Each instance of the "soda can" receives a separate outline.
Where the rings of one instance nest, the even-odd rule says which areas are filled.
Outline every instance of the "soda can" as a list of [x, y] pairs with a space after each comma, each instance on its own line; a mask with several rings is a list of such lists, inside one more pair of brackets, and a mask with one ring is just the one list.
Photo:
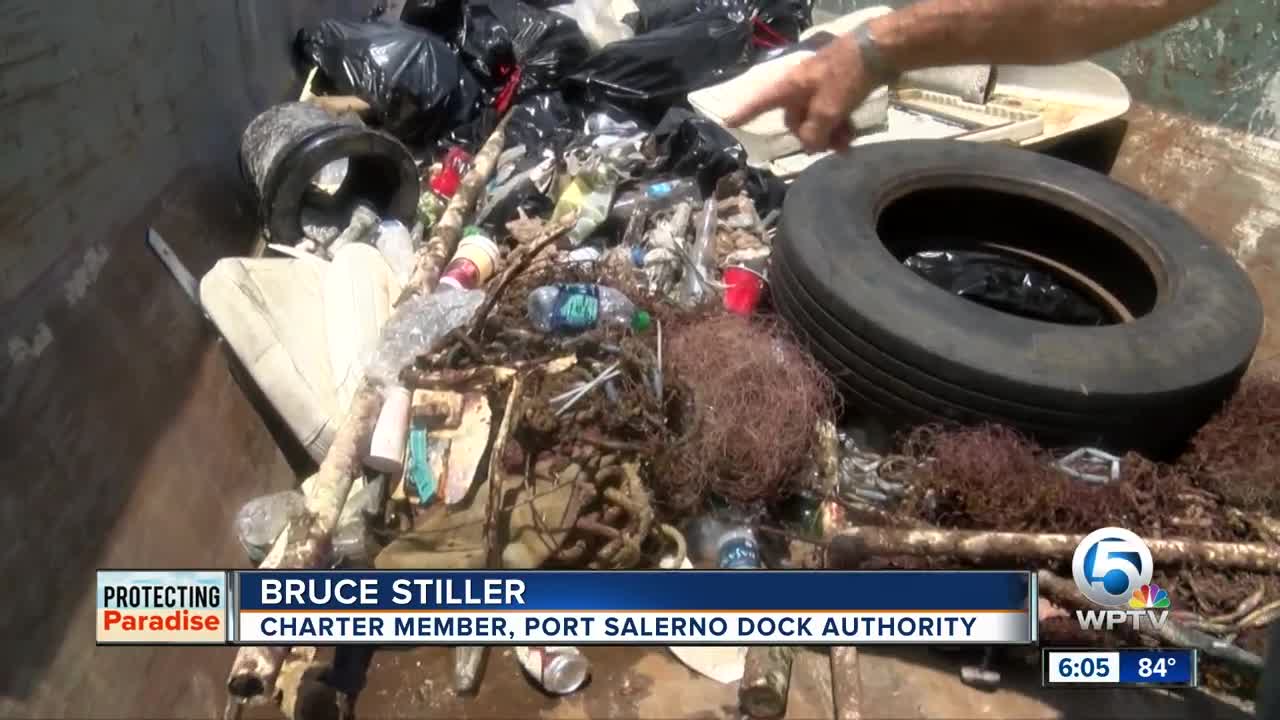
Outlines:
[[759, 553], [759, 548], [753, 533], [750, 528], [738, 528], [725, 533], [719, 540], [717, 550], [718, 566], [722, 569], [757, 569], [761, 568]]
[[724, 297], [724, 307], [729, 311], [739, 315], [746, 316], [752, 314], [758, 306], [767, 283], [763, 275], [752, 269], [742, 265], [736, 265], [725, 269], [723, 275], [723, 282], [725, 286]]
[[576, 691], [586, 682], [590, 669], [589, 662], [578, 648], [570, 646], [517, 646], [515, 652], [521, 666], [543, 689], [552, 694], [563, 695]]

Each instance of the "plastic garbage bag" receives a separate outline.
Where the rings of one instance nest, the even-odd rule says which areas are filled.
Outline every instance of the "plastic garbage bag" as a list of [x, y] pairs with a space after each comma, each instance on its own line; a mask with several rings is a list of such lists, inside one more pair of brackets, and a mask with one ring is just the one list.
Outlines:
[[751, 23], [744, 13], [713, 11], [690, 16], [668, 26], [608, 45], [588, 59], [569, 79], [570, 83], [585, 90], [590, 100], [613, 102], [628, 108], [658, 112], [683, 99], [691, 91], [719, 83], [744, 71], [751, 43]]
[[1061, 283], [1051, 275], [1017, 258], [991, 253], [971, 251], [921, 251], [907, 258], [903, 264], [942, 289], [999, 310], [1031, 318], [1072, 325], [1101, 325], [1107, 321], [1104, 311], [1081, 293]]
[[632, 37], [635, 33], [634, 29], [615, 16], [611, 0], [572, 0], [572, 2], [552, 7], [551, 10], [575, 21], [590, 43], [592, 51], [596, 51], [609, 44]]
[[740, 12], [749, 17], [754, 16], [759, 24], [754, 23], [761, 46], [772, 46], [776, 41], [796, 42], [802, 32], [812, 26], [812, 0], [635, 0], [636, 14], [623, 20], [638, 33], [650, 32], [674, 24], [699, 13], [716, 12]]
[[511, 109], [506, 134], [505, 147], [510, 148], [521, 144], [536, 154], [541, 150], [549, 148], [559, 155], [575, 138], [577, 129], [582, 123], [582, 114], [579, 108], [568, 103], [560, 91], [553, 91], [533, 94], [523, 99]]
[[710, 120], [683, 108], [674, 107], [669, 110], [653, 131], [647, 151], [653, 162], [652, 169], [659, 172], [696, 178], [704, 194], [711, 194], [719, 178], [746, 167], [746, 151], [730, 133]]
[[401, 12], [401, 21], [431, 31], [450, 41], [457, 37], [462, 25], [463, 9], [463, 0], [407, 0]]
[[461, 52], [474, 71], [505, 88], [496, 99], [499, 112], [504, 111], [511, 101], [532, 92], [557, 88], [564, 77], [581, 64], [590, 53], [589, 41], [573, 20], [560, 14], [538, 8], [517, 0], [470, 0], [465, 7], [460, 46]]
[[429, 33], [399, 22], [362, 23], [337, 20], [327, 20], [298, 32], [297, 45], [300, 54], [319, 67], [340, 94], [356, 95], [370, 103], [384, 129], [401, 139], [413, 142], [432, 142], [446, 129], [466, 122], [475, 114], [480, 85], [445, 42]]

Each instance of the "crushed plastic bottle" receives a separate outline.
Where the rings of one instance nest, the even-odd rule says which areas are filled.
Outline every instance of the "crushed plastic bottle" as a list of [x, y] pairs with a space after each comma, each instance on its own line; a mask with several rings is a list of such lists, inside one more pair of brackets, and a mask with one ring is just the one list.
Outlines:
[[413, 242], [409, 229], [397, 220], [382, 221], [378, 226], [374, 244], [386, 260], [401, 286], [408, 282], [414, 269], [415, 257]]
[[384, 482], [383, 477], [377, 477], [349, 497], [343, 508], [334, 534], [333, 543], [334, 552], [337, 556], [354, 563], [363, 563], [371, 559], [369, 550], [370, 520], [378, 516], [383, 495]]
[[305, 496], [298, 490], [289, 490], [258, 497], [247, 502], [238, 512], [235, 520], [236, 534], [251, 561], [256, 565], [264, 559], [279, 536], [286, 528], [291, 518], [300, 514], [305, 508]]
[[693, 178], [674, 178], [650, 183], [619, 194], [609, 213], [610, 222], [624, 225], [636, 209], [642, 205], [652, 212], [658, 212], [671, 208], [680, 203], [699, 204], [703, 202], [698, 184]]
[[416, 357], [429, 351], [446, 334], [468, 322], [486, 298], [483, 290], [464, 291], [413, 296], [398, 306], [383, 328], [378, 347], [367, 364], [366, 375], [372, 382], [383, 387], [396, 387], [400, 372], [414, 361]]
[[570, 333], [579, 332], [602, 326], [628, 327], [641, 332], [649, 327], [651, 319], [646, 311], [637, 309], [631, 301], [622, 292], [606, 286], [587, 284], [557, 284], [540, 287], [531, 292], [528, 299], [528, 316], [534, 328], [545, 333]]

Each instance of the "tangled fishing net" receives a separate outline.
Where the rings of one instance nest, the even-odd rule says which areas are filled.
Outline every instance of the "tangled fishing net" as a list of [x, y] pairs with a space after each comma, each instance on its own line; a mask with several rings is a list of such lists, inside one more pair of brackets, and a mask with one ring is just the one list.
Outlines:
[[798, 475], [815, 454], [817, 423], [834, 412], [833, 384], [809, 355], [798, 347], [779, 326], [722, 314], [675, 325], [664, 338], [663, 374], [684, 391], [684, 404], [674, 412], [678, 438], [656, 460], [652, 481], [667, 504], [676, 509], [690, 509], [711, 492], [737, 504], [773, 501], [788, 491], [787, 483]]

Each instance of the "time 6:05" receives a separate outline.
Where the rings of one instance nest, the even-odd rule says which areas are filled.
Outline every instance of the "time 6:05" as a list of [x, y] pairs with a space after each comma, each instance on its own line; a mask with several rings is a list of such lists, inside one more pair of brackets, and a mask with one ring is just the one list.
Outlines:
[[1064, 657], [1058, 663], [1058, 675], [1062, 678], [1083, 678], [1104, 677], [1110, 674], [1110, 658], [1104, 657]]

